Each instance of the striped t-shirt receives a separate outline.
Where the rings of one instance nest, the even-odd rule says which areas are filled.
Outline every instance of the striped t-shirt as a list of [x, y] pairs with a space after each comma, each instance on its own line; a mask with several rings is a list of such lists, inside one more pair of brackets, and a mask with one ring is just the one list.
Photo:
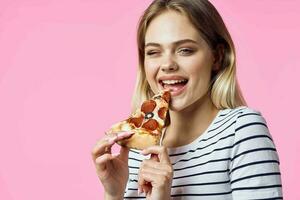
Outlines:
[[[171, 193], [171, 199], [208, 200], [276, 199], [282, 199], [282, 189], [278, 155], [274, 143], [270, 134], [265, 120], [259, 112], [244, 106], [233, 109], [228, 109], [220, 110], [217, 115], [204, 133], [191, 143], [183, 146], [168, 149], [170, 159], [174, 169]], [[138, 153], [140, 152], [132, 149], [129, 153], [129, 177], [124, 196], [124, 199], [146, 199], [144, 194], [138, 195], [138, 173], [139, 167], [143, 159], [149, 158]]]

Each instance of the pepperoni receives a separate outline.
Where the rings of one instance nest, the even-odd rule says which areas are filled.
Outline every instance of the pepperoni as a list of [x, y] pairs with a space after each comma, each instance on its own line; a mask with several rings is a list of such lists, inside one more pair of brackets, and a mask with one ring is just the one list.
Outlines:
[[144, 102], [141, 107], [141, 111], [145, 113], [146, 115], [146, 113], [150, 113], [153, 112], [156, 106], [156, 102], [153, 100], [148, 100]]
[[158, 127], [158, 122], [157, 121], [153, 119], [149, 119], [148, 121], [144, 123], [142, 127], [148, 130], [151, 130], [152, 131], [157, 129]]
[[127, 120], [128, 122], [129, 123], [135, 124], [133, 125], [137, 128], [141, 126], [144, 118], [145, 117], [141, 116], [137, 118], [130, 118]]
[[158, 116], [163, 120], [166, 118], [167, 108], [165, 107], [163, 107], [159, 109], [158, 112]]

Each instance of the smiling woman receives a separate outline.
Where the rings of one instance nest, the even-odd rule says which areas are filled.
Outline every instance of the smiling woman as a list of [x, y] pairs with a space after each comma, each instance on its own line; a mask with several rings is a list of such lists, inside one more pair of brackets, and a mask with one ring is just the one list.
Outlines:
[[[145, 48], [146, 54], [144, 60], [144, 66], [146, 79], [150, 86], [152, 92], [156, 93], [164, 87], [172, 89], [172, 103], [171, 105], [173, 110], [180, 111], [194, 103], [208, 92], [212, 70], [217, 70], [218, 64], [213, 65], [214, 59], [212, 52], [207, 43], [202, 39], [197, 30], [185, 15], [172, 11], [161, 13], [158, 17], [153, 19], [149, 25], [145, 35], [145, 44], [156, 42], [160, 45], [153, 48], [153, 46]], [[182, 81], [186, 84], [174, 84], [174, 81]], [[155, 51], [155, 54], [147, 55], [147, 51]], [[189, 53], [183, 53], [183, 50], [189, 50]], [[159, 84], [160, 81], [165, 84]], [[193, 91], [192, 93], [187, 91]]]
[[234, 45], [229, 33], [219, 13], [208, 0], [155, 0], [146, 10], [140, 19], [137, 36], [139, 55], [139, 68], [135, 93], [133, 100], [133, 112], [137, 109], [143, 101], [165, 89], [170, 90], [171, 96], [170, 108], [168, 114], [169, 122], [163, 131], [163, 135], [160, 146], [150, 146], [142, 151], [121, 147], [120, 155], [111, 155], [110, 150], [113, 144], [118, 143], [124, 139], [124, 133], [115, 133], [117, 137], [99, 140], [92, 153], [99, 177], [104, 187], [106, 199], [151, 199], [155, 200], [180, 199], [203, 199], [207, 200], [220, 199], [282, 199], [281, 182], [278, 157], [273, 140], [269, 132], [267, 124], [260, 112], [247, 107], [236, 80], [236, 66]]

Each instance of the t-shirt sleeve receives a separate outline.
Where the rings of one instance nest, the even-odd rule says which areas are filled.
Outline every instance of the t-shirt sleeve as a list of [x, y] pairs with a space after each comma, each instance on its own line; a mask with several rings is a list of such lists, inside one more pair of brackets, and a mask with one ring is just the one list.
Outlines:
[[272, 138], [269, 132], [266, 121], [260, 112], [247, 108], [237, 118], [235, 126], [235, 136], [234, 143], [231, 154], [230, 171], [230, 175], [232, 194], [234, 200], [251, 199], [282, 199], [282, 189], [278, 155]]

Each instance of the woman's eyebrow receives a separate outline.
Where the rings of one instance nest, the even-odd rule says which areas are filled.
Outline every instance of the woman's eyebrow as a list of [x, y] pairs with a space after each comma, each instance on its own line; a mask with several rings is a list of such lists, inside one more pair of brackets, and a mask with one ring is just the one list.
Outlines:
[[[197, 44], [199, 43], [191, 39], [182, 39], [184, 40], [179, 40], [172, 43], [170, 44], [176, 45], [176, 46], [181, 44], [190, 42], [191, 43]], [[158, 43], [157, 43], [149, 42], [151, 43], [147, 43], [145, 46], [145, 48], [149, 46], [161, 47], [159, 46], [162, 46]]]

